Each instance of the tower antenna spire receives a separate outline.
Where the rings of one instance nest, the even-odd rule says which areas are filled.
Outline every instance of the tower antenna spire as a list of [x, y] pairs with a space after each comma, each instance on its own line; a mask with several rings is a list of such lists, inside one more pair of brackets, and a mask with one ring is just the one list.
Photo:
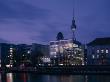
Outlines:
[[73, 17], [72, 22], [71, 29], [73, 33], [73, 40], [76, 40], [75, 35], [76, 26], [74, 16], [75, 18], [74, 9], [74, 0], [73, 1]]
[[74, 11], [75, 6], [74, 5], [75, 1], [73, 0], [73, 18], [75, 16]]

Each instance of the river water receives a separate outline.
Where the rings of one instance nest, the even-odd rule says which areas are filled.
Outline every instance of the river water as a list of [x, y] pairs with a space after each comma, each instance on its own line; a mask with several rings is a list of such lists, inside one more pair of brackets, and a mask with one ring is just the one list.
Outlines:
[[110, 82], [110, 75], [39, 75], [32, 73], [8, 73], [6, 74], [0, 74], [0, 77], [1, 81], [0, 82]]

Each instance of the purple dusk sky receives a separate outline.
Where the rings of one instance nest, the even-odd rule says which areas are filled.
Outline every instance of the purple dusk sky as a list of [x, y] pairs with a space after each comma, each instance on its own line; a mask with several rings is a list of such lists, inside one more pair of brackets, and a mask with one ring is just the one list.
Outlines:
[[76, 39], [82, 42], [82, 43], [86, 43], [89, 42], [97, 37], [110, 37], [110, 0], [74, 0], [76, 2], [74, 4], [72, 0], [0, 0], [0, 42], [22, 43], [30, 44], [31, 43], [44, 43], [48, 44], [50, 40], [56, 40], [56, 37], [57, 33], [61, 31], [64, 35], [66, 39], [70, 39], [72, 37], [72, 33], [70, 28], [72, 19], [73, 11], [73, 5], [74, 5], [75, 18], [76, 22], [77, 29], [76, 32]]

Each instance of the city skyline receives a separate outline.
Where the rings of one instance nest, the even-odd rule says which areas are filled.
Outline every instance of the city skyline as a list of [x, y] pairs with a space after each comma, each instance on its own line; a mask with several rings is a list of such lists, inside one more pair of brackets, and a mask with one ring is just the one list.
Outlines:
[[109, 11], [110, 4], [109, 6], [110, 1], [108, 0], [94, 0], [96, 1], [90, 0], [89, 1], [87, 0], [83, 1], [79, 0], [74, 0], [74, 2], [73, 4], [73, 0], [68, 0], [70, 1], [65, 0], [61, 1], [61, 0], [37, 0], [18, 0], [20, 1], [14, 0], [1, 0], [0, 3], [0, 42], [22, 43], [30, 44], [31, 43], [44, 43], [46, 44], [50, 42], [48, 41], [55, 40], [56, 38], [56, 36], [59, 31], [61, 31], [64, 35], [65, 38], [72, 38], [71, 26], [72, 22], [73, 14], [73, 8], [74, 6], [74, 11], [77, 29], [75, 35], [76, 35], [76, 39], [82, 42], [83, 43], [87, 43], [94, 39], [94, 38], [101, 37], [110, 37], [109, 26], [110, 26], [109, 21], [110, 23], [110, 9]]

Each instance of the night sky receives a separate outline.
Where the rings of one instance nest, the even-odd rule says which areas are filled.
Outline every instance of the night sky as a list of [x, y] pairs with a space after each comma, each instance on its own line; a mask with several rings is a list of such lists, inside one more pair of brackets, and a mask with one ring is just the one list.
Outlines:
[[69, 39], [72, 37], [72, 33], [70, 27], [72, 22], [73, 12], [73, 6], [74, 8], [74, 14], [76, 22], [77, 29], [76, 32], [76, 39], [82, 42], [82, 43], [86, 43], [89, 42], [98, 37], [110, 37], [110, 0], [74, 0], [74, 2], [73, 4], [73, 0], [0, 0], [0, 42], [19, 43], [24, 43], [28, 44], [33, 43], [40, 43], [47, 44], [52, 40], [56, 40], [56, 37], [57, 33], [61, 31], [64, 35], [65, 39]]

